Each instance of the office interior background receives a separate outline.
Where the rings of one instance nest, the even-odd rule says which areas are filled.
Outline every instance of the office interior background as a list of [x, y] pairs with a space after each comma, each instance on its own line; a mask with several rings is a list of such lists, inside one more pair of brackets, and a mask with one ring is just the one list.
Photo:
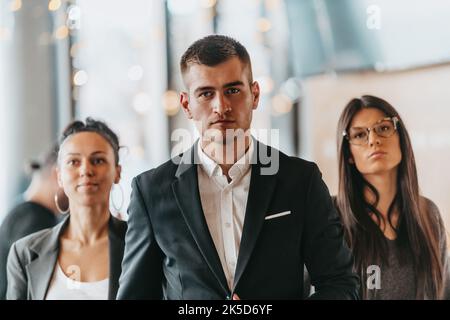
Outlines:
[[[417, 163], [421, 192], [437, 204], [449, 230], [450, 223], [450, 127], [448, 118], [450, 113], [450, 1], [437, 0], [84, 0], [0, 0], [0, 222], [27, 186], [29, 179], [23, 165], [29, 160], [37, 158], [54, 143], [64, 127], [73, 119], [83, 119], [88, 116], [104, 120], [118, 133], [121, 141], [122, 186], [124, 193], [122, 212], [126, 213], [133, 176], [167, 161], [178, 143], [176, 129], [183, 129], [196, 137], [195, 130], [180, 109], [178, 92], [183, 89], [178, 65], [181, 54], [196, 39], [212, 33], [224, 34], [234, 37], [246, 46], [252, 58], [254, 77], [260, 83], [262, 95], [259, 107], [254, 114], [253, 129], [279, 129], [279, 149], [288, 154], [317, 162], [332, 195], [337, 192], [337, 169], [336, 128], [339, 115], [349, 99], [366, 94], [377, 95], [389, 101], [401, 114], [411, 135]], [[261, 135], [260, 140], [270, 143], [269, 136]]]

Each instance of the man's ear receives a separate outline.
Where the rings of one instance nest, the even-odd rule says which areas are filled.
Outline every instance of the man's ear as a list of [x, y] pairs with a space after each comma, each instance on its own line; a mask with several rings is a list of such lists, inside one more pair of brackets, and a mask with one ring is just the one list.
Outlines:
[[256, 81], [255, 80], [251, 86], [252, 93], [253, 97], [253, 101], [252, 108], [255, 109], [258, 107], [259, 100], [260, 96], [260, 90], [259, 83]]
[[192, 119], [193, 117], [190, 109], [189, 100], [189, 96], [187, 92], [181, 92], [180, 95], [180, 103], [183, 110], [188, 118], [188, 119]]

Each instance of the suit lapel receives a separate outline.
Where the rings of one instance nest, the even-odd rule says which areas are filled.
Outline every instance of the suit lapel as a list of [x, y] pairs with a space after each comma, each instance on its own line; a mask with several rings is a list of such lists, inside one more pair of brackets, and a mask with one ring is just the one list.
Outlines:
[[67, 215], [62, 222], [53, 228], [46, 239], [43, 239], [38, 245], [29, 248], [37, 254], [37, 258], [26, 266], [27, 275], [30, 283], [30, 289], [31, 299], [36, 300], [42, 300], [44, 299], [52, 277], [57, 260], [59, 247], [59, 238], [60, 234], [64, 229], [69, 221], [69, 215]]
[[255, 148], [254, 156], [258, 159], [253, 161], [252, 169], [249, 192], [247, 203], [242, 235], [234, 280], [234, 287], [235, 289], [247, 265], [253, 251], [260, 232], [264, 222], [264, 218], [266, 214], [276, 186], [276, 174], [267, 175], [261, 174], [262, 166], [258, 156], [261, 145], [266, 148], [266, 146], [254, 140], [257, 144], [258, 148]]
[[172, 188], [175, 198], [187, 225], [200, 251], [209, 267], [218, 281], [224, 292], [228, 294], [229, 291], [225, 275], [216, 249], [213, 240], [209, 231], [201, 204], [201, 200], [199, 192], [197, 170], [197, 165], [193, 162], [196, 157], [196, 151], [197, 142], [193, 147], [184, 154], [176, 174], [177, 179], [172, 183]]
[[109, 277], [108, 300], [115, 300], [118, 289], [119, 279], [121, 272], [121, 263], [123, 258], [124, 246], [125, 227], [121, 227], [122, 222], [115, 218], [111, 215], [109, 223]]

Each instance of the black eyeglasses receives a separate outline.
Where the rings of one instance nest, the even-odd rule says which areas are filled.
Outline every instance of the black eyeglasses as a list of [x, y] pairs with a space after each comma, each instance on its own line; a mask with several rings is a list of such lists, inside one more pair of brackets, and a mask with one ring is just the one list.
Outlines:
[[371, 128], [363, 127], [353, 127], [348, 130], [343, 132], [343, 136], [353, 145], [364, 145], [368, 144], [370, 131], [372, 130], [380, 137], [384, 138], [388, 138], [392, 136], [397, 130], [397, 126], [399, 119], [395, 116], [393, 117], [388, 117], [381, 119], [374, 124]]

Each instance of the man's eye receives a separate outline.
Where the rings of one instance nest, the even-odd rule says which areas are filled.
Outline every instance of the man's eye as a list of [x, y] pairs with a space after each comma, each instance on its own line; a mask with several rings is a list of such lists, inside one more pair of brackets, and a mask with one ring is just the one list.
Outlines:
[[226, 94], [235, 94], [240, 92], [240, 89], [236, 88], [230, 88], [226, 90]]

